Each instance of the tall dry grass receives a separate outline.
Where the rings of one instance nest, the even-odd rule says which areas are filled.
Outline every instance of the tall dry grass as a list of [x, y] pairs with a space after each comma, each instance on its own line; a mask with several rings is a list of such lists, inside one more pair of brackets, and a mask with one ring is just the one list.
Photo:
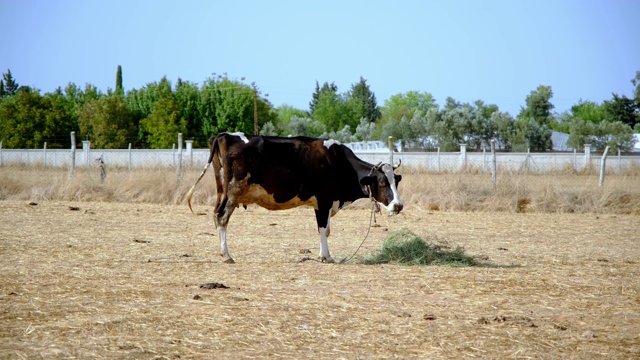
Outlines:
[[[490, 174], [474, 169], [461, 173], [434, 173], [415, 168], [405, 168], [398, 171], [404, 176], [400, 186], [400, 194], [406, 206], [413, 206], [434, 211], [534, 212], [545, 213], [611, 213], [640, 215], [640, 168], [629, 168], [622, 174], [607, 174], [603, 188], [599, 187], [599, 174], [594, 170], [575, 172], [570, 169], [544, 174], [501, 172], [497, 173], [497, 186], [494, 190]], [[186, 194], [200, 172], [200, 168], [185, 168], [179, 180], [174, 168], [128, 169], [108, 168], [106, 179], [102, 183], [98, 170], [93, 168], [77, 169], [72, 176], [66, 169], [25, 166], [2, 166], [0, 170], [0, 200], [44, 201], [48, 200], [184, 204]], [[209, 172], [198, 186], [192, 200], [196, 204], [212, 205], [215, 200], [215, 181]], [[365, 200], [360, 206], [368, 206]]]

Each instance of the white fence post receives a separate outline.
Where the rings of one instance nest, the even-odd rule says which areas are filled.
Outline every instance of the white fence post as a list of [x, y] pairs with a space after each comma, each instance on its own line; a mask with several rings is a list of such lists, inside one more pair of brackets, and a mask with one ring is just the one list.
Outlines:
[[618, 150], [618, 174], [621, 175], [622, 173], [621, 156], [621, 151], [619, 147]]
[[177, 173], [177, 180], [179, 183], [181, 174], [182, 156], [182, 148], [183, 134], [179, 132], [178, 137], [178, 154]]
[[460, 144], [460, 165], [461, 169], [459, 170], [466, 170], [467, 164], [467, 151], [466, 153], [467, 144]]
[[189, 166], [193, 166], [193, 154], [192, 150], [193, 146], [193, 140], [185, 140], [186, 146], [186, 151], [188, 155], [190, 163], [189, 162]]
[[2, 153], [2, 141], [0, 141], [0, 166], [2, 166], [2, 161], [3, 163], [2, 158], [3, 158]]
[[71, 160], [70, 171], [69, 169], [70, 174], [73, 174], [75, 169], [75, 160], [76, 144], [76, 140], [75, 133], [73, 130], [70, 134], [71, 140]]
[[90, 166], [90, 142], [89, 140], [86, 140], [82, 141], [83, 145], [83, 149], [85, 160], [85, 164], [87, 167]]
[[602, 187], [604, 182], [605, 172], [606, 158], [609, 148], [609, 146], [606, 146], [606, 147], [603, 154], [601, 159], [600, 174], [599, 186]]
[[389, 156], [390, 162], [389, 162], [393, 167], [393, 152], [394, 148], [393, 143], [393, 137], [391, 136], [389, 136], [388, 139], [389, 152]]
[[491, 168], [492, 174], [492, 181], [494, 190], [496, 189], [497, 177], [496, 171], [497, 171], [496, 151], [495, 150], [495, 140], [491, 138], [491, 144], [492, 164]]
[[585, 160], [585, 164], [584, 169], [588, 168], [591, 164], [590, 165], [591, 159], [591, 145], [589, 144], [585, 144], [584, 146]]
[[47, 163], [47, 143], [45, 140], [43, 148], [43, 158], [44, 166], [46, 169]]
[[132, 158], [131, 153], [132, 145], [130, 142], [128, 145], [128, 170], [131, 171], [132, 163]]
[[482, 169], [483, 174], [484, 173], [486, 173], [486, 149], [484, 143], [482, 149], [483, 151]]
[[437, 150], [437, 172], [440, 173], [441, 169], [441, 162], [440, 151], [440, 147], [438, 147]]

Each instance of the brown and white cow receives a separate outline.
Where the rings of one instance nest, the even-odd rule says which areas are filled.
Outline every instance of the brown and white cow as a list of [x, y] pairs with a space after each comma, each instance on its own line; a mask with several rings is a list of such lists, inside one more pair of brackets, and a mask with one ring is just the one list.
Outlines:
[[314, 208], [320, 237], [320, 258], [327, 262], [335, 262], [329, 252], [327, 240], [330, 233], [330, 218], [344, 206], [358, 199], [370, 197], [391, 213], [399, 213], [404, 206], [398, 195], [397, 186], [401, 179], [401, 175], [394, 174], [394, 168], [388, 164], [372, 165], [356, 157], [350, 149], [336, 141], [302, 137], [251, 136], [240, 133], [222, 133], [210, 139], [210, 156], [207, 164], [187, 195], [189, 207], [193, 191], [212, 162], [214, 167], [217, 190], [217, 198], [214, 211], [214, 220], [219, 236], [222, 255], [229, 264], [235, 262], [228, 253], [226, 233], [228, 221], [234, 210], [240, 205], [256, 204], [270, 210], [283, 210], [305, 205]]

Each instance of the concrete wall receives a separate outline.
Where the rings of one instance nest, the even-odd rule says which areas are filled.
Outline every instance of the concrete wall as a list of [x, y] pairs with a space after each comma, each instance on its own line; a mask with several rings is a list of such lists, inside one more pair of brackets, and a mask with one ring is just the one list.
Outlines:
[[[189, 143], [184, 150], [112, 149], [91, 149], [86, 143], [83, 148], [75, 151], [75, 167], [93, 166], [96, 159], [101, 157], [107, 167], [146, 168], [176, 166], [181, 156], [183, 167], [194, 166], [200, 168], [207, 162], [209, 154], [209, 149], [192, 149]], [[588, 153], [496, 153], [496, 160], [498, 170], [544, 172], [569, 168], [580, 170], [588, 166], [599, 168], [602, 155]], [[432, 171], [459, 171], [468, 167], [490, 171], [491, 167], [491, 152], [460, 152], [451, 153], [423, 152], [409, 153], [393, 153], [393, 162], [402, 161], [403, 166], [419, 167]], [[26, 150], [0, 149], [0, 165], [17, 164], [59, 167], [70, 167], [74, 156], [70, 149], [42, 149]], [[631, 165], [640, 166], [640, 155], [630, 156], [620, 156], [610, 153], [606, 163], [608, 171], [622, 171]], [[390, 158], [389, 152], [354, 151], [360, 158], [371, 163], [389, 162]]]

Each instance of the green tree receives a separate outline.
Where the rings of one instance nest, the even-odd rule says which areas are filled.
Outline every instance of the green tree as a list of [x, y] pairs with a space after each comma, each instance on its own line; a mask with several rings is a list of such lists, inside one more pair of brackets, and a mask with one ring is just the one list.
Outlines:
[[208, 146], [208, 138], [204, 134], [202, 130], [202, 120], [198, 108], [200, 97], [200, 92], [196, 84], [183, 81], [179, 78], [178, 79], [175, 88], [174, 96], [177, 108], [179, 113], [178, 117], [184, 120], [185, 124], [185, 127], [182, 131], [185, 138], [194, 140], [193, 147], [204, 147]]
[[292, 136], [304, 136], [319, 137], [326, 132], [326, 126], [322, 123], [318, 121], [312, 119], [308, 117], [300, 117], [293, 115], [290, 120], [287, 129], [285, 129], [285, 134]]
[[426, 114], [430, 109], [438, 107], [433, 97], [430, 93], [426, 92], [409, 91], [409, 92], [392, 95], [389, 99], [385, 100], [384, 105], [381, 109], [382, 116], [378, 122], [378, 130], [382, 138], [385, 139], [389, 136], [392, 136], [403, 144], [401, 139], [402, 133], [408, 134], [409, 132], [400, 128], [402, 118], [412, 119], [416, 111]]
[[335, 131], [343, 129], [345, 125], [356, 127], [360, 120], [354, 118], [353, 109], [343, 96], [334, 91], [322, 91], [319, 96], [314, 110], [311, 115], [313, 119], [324, 124], [329, 132]]
[[622, 150], [620, 151], [630, 151], [634, 148], [635, 141], [632, 128], [630, 126], [619, 121], [602, 121], [597, 123], [577, 118], [572, 119], [570, 135], [567, 144], [576, 149], [582, 149], [585, 144], [591, 144], [597, 151], [603, 151], [608, 145], [612, 151]]
[[492, 114], [496, 112], [499, 112], [499, 108], [497, 105], [493, 104], [485, 104], [483, 100], [475, 100], [474, 104], [476, 108], [480, 113], [483, 118], [487, 119], [491, 118]]
[[328, 139], [333, 139], [343, 143], [353, 142], [353, 138], [351, 129], [349, 125], [345, 125], [341, 130], [333, 132], [326, 132], [322, 134], [318, 137]]
[[318, 81], [316, 81], [316, 85], [314, 93], [312, 95], [312, 99], [309, 105], [310, 111], [309, 111], [312, 115], [315, 110], [321, 95], [326, 92], [337, 94], [338, 89], [334, 82], [330, 84], [326, 82], [323, 84], [322, 89], [319, 85]]
[[[249, 134], [254, 134], [254, 92], [253, 87], [236, 80], [231, 80], [224, 74], [207, 79], [202, 87], [198, 107], [202, 121], [203, 134], [208, 137], [223, 131], [235, 132], [240, 131]], [[271, 104], [261, 96], [257, 96], [257, 104], [259, 127], [268, 122], [273, 122], [276, 117]]]
[[592, 101], [585, 101], [581, 99], [578, 103], [572, 106], [570, 110], [571, 117], [575, 118], [579, 118], [594, 123], [598, 123], [604, 120], [606, 116], [606, 111], [604, 106]]
[[122, 69], [121, 65], [118, 65], [117, 69], [116, 80], [115, 90], [116, 94], [124, 95], [123, 80], [122, 73]]
[[356, 128], [355, 132], [353, 135], [353, 141], [365, 141], [372, 140], [374, 134], [376, 130], [376, 126], [373, 122], [369, 122], [366, 118], [362, 117], [360, 123]]
[[631, 80], [632, 85], [633, 83], [634, 89], [634, 96], [636, 100], [636, 101], [640, 101], [640, 71], [636, 71], [635, 77]]
[[514, 151], [524, 152], [528, 150], [535, 152], [542, 152], [552, 150], [551, 136], [552, 132], [551, 128], [546, 124], [542, 124], [533, 118], [519, 117], [514, 124], [514, 130], [510, 142]]
[[492, 113], [489, 120], [491, 125], [492, 134], [492, 138], [496, 140], [496, 146], [501, 149], [511, 150], [512, 146], [511, 142], [513, 138], [514, 128], [514, 123], [515, 121], [511, 115], [507, 112], [501, 112], [497, 111]]
[[381, 116], [381, 112], [377, 105], [377, 101], [374, 93], [370, 89], [364, 78], [361, 76], [358, 83], [352, 85], [350, 92], [348, 94], [348, 101], [351, 102], [354, 110], [354, 115], [357, 119], [366, 118], [369, 122], [376, 123]]
[[37, 89], [23, 88], [17, 94], [0, 101], [0, 138], [3, 139], [4, 146], [12, 148], [40, 148], [46, 141], [49, 148], [68, 148], [70, 143], [69, 133], [76, 128], [77, 124], [73, 116], [71, 103], [66, 99], [59, 88], [52, 93], [47, 93], [43, 97]]
[[325, 125], [328, 133], [342, 131], [345, 125], [349, 125], [350, 128], [355, 128], [359, 123], [360, 119], [357, 115], [357, 109], [362, 106], [357, 100], [349, 101], [349, 94], [342, 95], [338, 93], [338, 87], [333, 83], [330, 84], [325, 82], [321, 88], [316, 81], [316, 90], [312, 96], [312, 101], [310, 102], [311, 116], [314, 120], [321, 122]]
[[262, 127], [259, 132], [260, 135], [265, 136], [274, 136], [278, 135], [278, 132], [275, 126], [272, 122], [266, 122]]
[[471, 148], [479, 150], [483, 145], [487, 145], [491, 139], [495, 137], [495, 134], [491, 120], [492, 114], [497, 113], [499, 108], [495, 105], [487, 105], [481, 100], [477, 100], [473, 105], [468, 103], [461, 103], [448, 96], [446, 100], [446, 104], [441, 113], [440, 119], [444, 122], [443, 126], [433, 128], [439, 131], [437, 135], [440, 147], [452, 151], [461, 144], [467, 144]]
[[282, 105], [276, 109], [276, 119], [273, 124], [279, 134], [287, 136], [286, 129], [288, 128], [290, 120], [294, 116], [301, 118], [309, 117], [309, 113], [303, 110], [294, 107], [289, 105]]
[[395, 119], [399, 120], [403, 117], [412, 118], [414, 113], [418, 110], [425, 115], [429, 109], [438, 107], [432, 95], [427, 92], [409, 91], [409, 92], [393, 95], [388, 99], [386, 100], [382, 109], [382, 122], [384, 123], [391, 119]]
[[45, 124], [46, 110], [41, 96], [38, 91], [22, 91], [14, 95], [7, 98], [0, 102], [0, 137], [3, 142], [3, 146], [7, 148], [40, 148], [43, 144], [45, 140]]
[[591, 138], [595, 133], [595, 127], [597, 123], [592, 122], [586, 120], [579, 117], [573, 117], [570, 121], [569, 137], [567, 141], [567, 145], [575, 149], [583, 149], [585, 144], [591, 144]]
[[142, 120], [141, 125], [146, 135], [146, 142], [149, 147], [158, 149], [169, 148], [176, 143], [178, 134], [181, 133], [185, 134], [187, 123], [185, 119], [180, 116], [181, 111], [173, 96], [162, 96], [156, 103], [150, 116]]
[[552, 90], [550, 86], [539, 85], [536, 90], [532, 91], [526, 98], [526, 107], [522, 108], [514, 124], [514, 131], [512, 135], [510, 143], [515, 151], [526, 151], [529, 149], [532, 151], [543, 151], [552, 150], [551, 133], [552, 135], [551, 125], [555, 122], [551, 112], [554, 106], [550, 101], [553, 96]]
[[620, 96], [616, 94], [613, 94], [613, 99], [604, 102], [603, 106], [604, 108], [606, 120], [610, 122], [618, 121], [626, 124], [633, 128], [638, 122], [638, 117], [640, 114], [640, 109], [638, 104], [635, 99], [630, 99], [625, 96]]
[[[147, 131], [146, 127], [142, 125], [143, 120], [151, 116], [153, 113], [157, 103], [162, 99], [173, 98], [174, 94], [171, 83], [164, 75], [159, 82], [155, 82], [149, 83], [140, 89], [133, 89], [128, 92], [125, 97], [125, 103], [130, 114], [131, 127], [136, 128], [136, 138], [131, 141], [140, 147], [148, 147], [147, 140], [150, 134]], [[177, 138], [177, 133], [173, 135]]]
[[469, 108], [461, 106], [457, 107], [447, 106], [442, 110], [441, 118], [444, 126], [438, 129], [441, 131], [438, 135], [438, 143], [442, 150], [447, 151], [454, 151], [459, 149], [459, 144], [466, 143], [465, 138], [466, 134], [470, 131], [470, 124], [472, 115]]
[[67, 98], [59, 87], [52, 93], [46, 93], [42, 100], [43, 106], [45, 110], [44, 138], [47, 142], [47, 146], [51, 148], [69, 148], [71, 144], [70, 136], [70, 132], [78, 129], [77, 114], [75, 108], [75, 104], [71, 99]]
[[13, 77], [12, 73], [11, 73], [10, 69], [7, 69], [7, 72], [3, 74], [3, 92], [4, 96], [10, 96], [15, 95], [20, 87]]
[[627, 124], [618, 121], [608, 122], [601, 122], [598, 127], [596, 134], [598, 135], [596, 141], [596, 148], [603, 150], [608, 145], [612, 151], [616, 152], [619, 150], [623, 152], [632, 151], [636, 142], [633, 129]]
[[384, 140], [388, 139], [389, 136], [393, 137], [394, 141], [400, 141], [402, 150], [408, 147], [412, 148], [415, 146], [414, 142], [416, 141], [417, 137], [411, 126], [411, 120], [404, 116], [399, 119], [391, 118], [382, 126], [381, 133], [380, 137]]
[[128, 144], [136, 139], [136, 129], [132, 113], [128, 109], [123, 97], [111, 95], [112, 96], [103, 96], [96, 100], [91, 101], [83, 105], [80, 110], [78, 120], [80, 131], [80, 138], [86, 138], [92, 141], [92, 146], [98, 149], [121, 148], [126, 148]]
[[528, 119], [523, 123], [527, 123], [529, 119], [533, 119], [540, 124], [545, 125], [550, 125], [552, 114], [551, 112], [554, 106], [549, 100], [554, 96], [550, 86], [539, 85], [536, 90], [532, 91], [526, 98], [526, 107], [522, 108], [518, 116], [518, 118]]

